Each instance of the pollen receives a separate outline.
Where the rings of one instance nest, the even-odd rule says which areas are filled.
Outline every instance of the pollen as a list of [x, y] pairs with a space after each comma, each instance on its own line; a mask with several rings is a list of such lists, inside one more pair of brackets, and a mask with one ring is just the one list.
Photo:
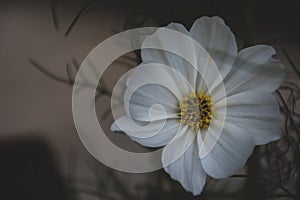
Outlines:
[[210, 123], [213, 118], [213, 110], [212, 101], [210, 96], [201, 91], [197, 95], [193, 92], [190, 93], [184, 98], [183, 99], [179, 105], [179, 109], [180, 123], [181, 123], [190, 127], [193, 129], [208, 128]]

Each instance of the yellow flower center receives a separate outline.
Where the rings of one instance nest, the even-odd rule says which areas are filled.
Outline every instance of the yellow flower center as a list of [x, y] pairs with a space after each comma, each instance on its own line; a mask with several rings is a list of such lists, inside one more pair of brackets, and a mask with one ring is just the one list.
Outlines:
[[180, 123], [181, 123], [190, 127], [194, 129], [204, 128], [208, 128], [209, 125], [212, 119], [213, 118], [212, 113], [213, 110], [211, 97], [203, 92], [199, 92], [197, 96], [194, 92], [192, 92], [182, 100], [179, 106], [180, 110]]

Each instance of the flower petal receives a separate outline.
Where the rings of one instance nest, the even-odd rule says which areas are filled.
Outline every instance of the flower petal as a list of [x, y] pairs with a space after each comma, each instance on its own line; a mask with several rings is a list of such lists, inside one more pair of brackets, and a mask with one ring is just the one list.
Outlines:
[[[168, 162], [178, 156], [176, 155], [177, 149], [181, 149], [180, 144], [176, 142], [178, 145], [170, 145], [172, 146], [167, 145], [168, 149], [164, 149], [162, 159], [165, 171], [170, 174], [171, 178], [180, 182], [183, 187], [188, 191], [192, 192], [194, 196], [195, 195], [199, 195], [202, 191], [206, 180], [206, 175], [201, 165], [200, 159], [197, 155], [198, 151], [198, 147], [197, 146], [195, 138], [187, 147], [188, 147], [179, 158], [177, 158], [170, 164]], [[183, 138], [180, 137], [181, 143], [183, 143]], [[182, 133], [187, 135], [190, 133]], [[194, 132], [189, 134], [195, 134]], [[168, 165], [164, 164], [168, 163]]]
[[[269, 94], [262, 94], [255, 91], [248, 91], [236, 94], [231, 96], [227, 98], [227, 104], [226, 121], [231, 123], [243, 129], [247, 129], [252, 136], [254, 137], [256, 146], [257, 145], [265, 144], [280, 138], [281, 133], [282, 119], [278, 104], [276, 100], [273, 95]], [[215, 114], [217, 115], [225, 106], [222, 101], [215, 104]]]
[[271, 93], [277, 89], [283, 81], [285, 76], [284, 68], [282, 64], [278, 61], [271, 58], [275, 54], [275, 50], [270, 46], [264, 45], [257, 45], [255, 46], [249, 47], [239, 52], [236, 60], [234, 64], [232, 69], [224, 81], [227, 92], [227, 96], [240, 92], [247, 90], [258, 89]]
[[[223, 178], [231, 176], [244, 166], [248, 158], [251, 154], [254, 148], [254, 140], [248, 132], [248, 130], [240, 128], [232, 124], [225, 122], [221, 135], [220, 134], [219, 139], [215, 134], [214, 128], [208, 129], [203, 145], [207, 145], [214, 144], [213, 148], [209, 147], [205, 147], [212, 150], [201, 159], [201, 161], [203, 168], [206, 173], [214, 178]], [[219, 123], [215, 118], [211, 123]], [[211, 126], [214, 127], [214, 125]]]
[[190, 92], [193, 91], [189, 83], [181, 74], [177, 72], [173, 69], [159, 64], [142, 64], [135, 69], [130, 77], [127, 82], [127, 86], [124, 97], [124, 105], [127, 115], [132, 117], [136, 120], [141, 121], [148, 121], [159, 120], [169, 118], [178, 118], [178, 104], [180, 100]]
[[[153, 120], [160, 120], [165, 118], [165, 116], [168, 118], [179, 118], [177, 112], [178, 114], [178, 104], [179, 104], [177, 99], [169, 90], [162, 86], [156, 84], [147, 85], [143, 86], [135, 91], [132, 95], [129, 101], [129, 113], [134, 119], [142, 121], [151, 121], [150, 118]], [[165, 112], [159, 107], [153, 105], [161, 105], [165, 109], [166, 115], [162, 112]], [[152, 115], [150, 117], [150, 109]]]
[[[193, 87], [196, 85], [197, 72], [193, 66], [193, 64], [196, 68], [197, 58], [195, 52], [194, 45], [188, 44], [184, 41], [179, 41], [175, 34], [160, 34], [158, 28], [158, 31], [152, 35], [146, 38], [142, 47], [141, 54], [142, 59], [143, 63], [160, 63], [168, 66], [173, 68], [187, 78], [187, 79]], [[180, 56], [169, 52], [158, 49], [143, 48], [144, 46], [148, 46], [153, 43], [154, 44], [158, 44], [159, 47], [163, 47], [168, 49], [172, 48], [172, 49], [176, 48], [182, 52], [189, 52], [190, 58], [194, 57], [192, 65]], [[183, 25], [176, 23], [170, 23], [166, 28], [177, 31], [186, 35], [190, 37], [190, 34]], [[167, 40], [164, 36], [168, 37]]]
[[[203, 47], [196, 41], [191, 37], [187, 35], [177, 31], [171, 30], [167, 28], [159, 28], [155, 33], [146, 37], [143, 43], [142, 51], [148, 48], [153, 49], [161, 49], [172, 52], [174, 54], [182, 56], [186, 61], [186, 62], [175, 60], [172, 61], [171, 67], [187, 78], [193, 89], [197, 92], [201, 90], [205, 92], [210, 91], [223, 81], [223, 78], [219, 72], [219, 70], [214, 61], [204, 47]], [[155, 53], [149, 53], [149, 57], [151, 54], [153, 59], [149, 59], [149, 62], [158, 62], [153, 60], [155, 59], [159, 62], [165, 58], [167, 58], [170, 53], [159, 50], [155, 51], [158, 56], [164, 57], [159, 59], [158, 57], [153, 56]], [[164, 59], [167, 61], [172, 60], [170, 57], [170, 59]]]
[[134, 124], [128, 116], [123, 116], [118, 119], [113, 123], [111, 127], [111, 131], [122, 131], [124, 132], [133, 140], [144, 146], [151, 147], [160, 147], [168, 144], [174, 137], [177, 133], [179, 128], [179, 125], [178, 120], [174, 120], [174, 119], [164, 121], [162, 120], [154, 121], [147, 125], [142, 126], [139, 124]]
[[195, 21], [191, 28], [190, 33], [193, 38], [203, 46], [210, 55], [217, 66], [222, 76], [225, 77], [228, 72], [229, 72], [237, 54], [237, 46], [234, 35], [231, 31], [229, 27], [225, 25], [224, 21], [219, 17], [205, 17], [200, 18]]

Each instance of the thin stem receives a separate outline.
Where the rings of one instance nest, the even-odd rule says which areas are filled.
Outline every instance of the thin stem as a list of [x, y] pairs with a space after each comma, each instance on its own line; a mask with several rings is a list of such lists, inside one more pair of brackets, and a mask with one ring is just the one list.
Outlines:
[[34, 60], [30, 58], [28, 58], [29, 63], [30, 63], [40, 71], [47, 76], [59, 82], [66, 84], [70, 84], [70, 81], [69, 80], [58, 76], [47, 70], [40, 64]]
[[286, 50], [283, 48], [282, 49], [282, 50], [287, 59], [291, 66], [294, 70], [300, 79], [300, 72], [297, 68], [297, 67], [294, 63], [291, 58], [288, 54]]
[[57, 15], [56, 4], [56, 0], [52, 0], [51, 5], [51, 10], [53, 22], [54, 26], [56, 30], [59, 30], [59, 25]]
[[90, 5], [93, 1], [94, 0], [91, 0], [87, 2], [79, 11], [76, 15], [71, 23], [68, 28], [64, 35], [67, 36], [68, 36], [70, 32], [71, 32], [74, 27], [76, 23], [79, 19], [86, 11], [86, 10]]
[[[275, 186], [280, 189], [287, 193], [289, 196], [290, 197], [294, 198], [294, 200], [296, 196], [287, 189], [284, 187], [269, 180], [261, 177], [256, 177], [256, 178], [272, 185]], [[232, 178], [246, 178], [249, 176], [242, 174], [237, 174], [239, 175], [234, 175], [230, 177]]]

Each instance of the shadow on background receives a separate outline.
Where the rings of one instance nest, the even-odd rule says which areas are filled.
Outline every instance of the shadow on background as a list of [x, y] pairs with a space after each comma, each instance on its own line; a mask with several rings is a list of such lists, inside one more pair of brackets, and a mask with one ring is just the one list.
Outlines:
[[52, 152], [47, 143], [47, 142], [37, 137], [5, 139], [0, 142], [0, 156], [1, 160], [0, 171], [0, 189], [1, 187], [0, 199], [7, 200], [21, 199], [24, 200], [66, 200], [71, 199], [69, 194], [63, 184], [62, 178], [60, 176]]

